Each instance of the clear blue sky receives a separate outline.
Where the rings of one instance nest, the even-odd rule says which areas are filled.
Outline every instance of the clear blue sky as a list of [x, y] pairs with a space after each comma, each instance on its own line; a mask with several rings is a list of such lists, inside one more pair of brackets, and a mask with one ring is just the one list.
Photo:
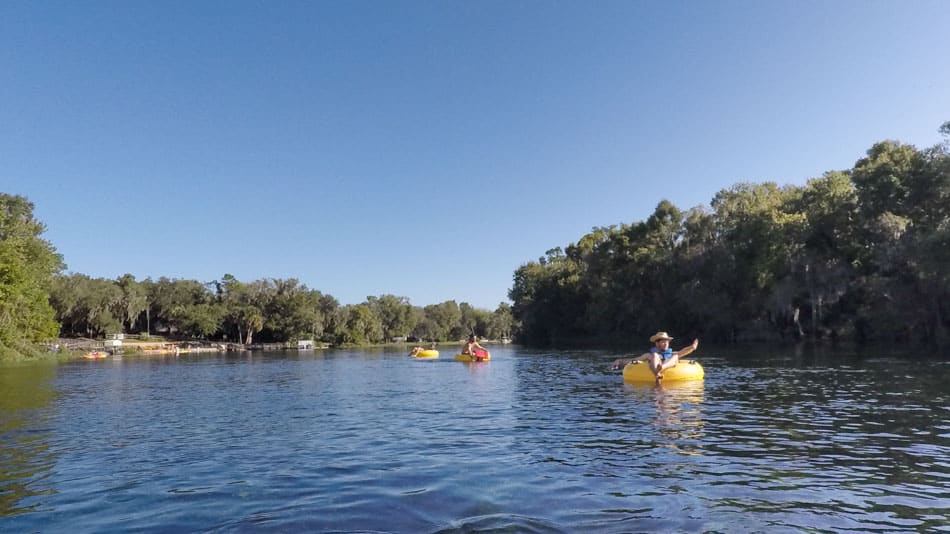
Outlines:
[[108, 279], [123, 275], [214, 280], [229, 272], [239, 279], [293, 278], [349, 304], [390, 292], [421, 306], [452, 299], [490, 310], [506, 299], [515, 269], [549, 249], [576, 241], [593, 227], [644, 220], [664, 197], [683, 209], [709, 203], [716, 192], [743, 180], [799, 184], [826, 171], [850, 168], [874, 142], [893, 138], [923, 148], [941, 141], [937, 128], [950, 118], [950, 1], [929, 1], [378, 1], [271, 2], [113, 1], [6, 1], [0, 2], [0, 192], [27, 196], [70, 271]]

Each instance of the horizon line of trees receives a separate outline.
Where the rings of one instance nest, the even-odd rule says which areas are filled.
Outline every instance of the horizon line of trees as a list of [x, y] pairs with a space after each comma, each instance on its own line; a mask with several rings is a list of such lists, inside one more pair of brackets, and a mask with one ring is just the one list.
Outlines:
[[129, 273], [114, 280], [64, 273], [65, 263], [52, 244], [41, 236], [47, 228], [33, 216], [33, 204], [25, 197], [0, 192], [0, 360], [14, 360], [38, 355], [39, 344], [61, 336], [99, 337], [115, 333], [159, 333], [181, 338], [217, 340], [246, 344], [256, 341], [277, 342], [310, 339], [334, 345], [376, 344], [406, 337], [427, 341], [457, 341], [472, 333], [489, 338], [512, 338], [514, 325], [509, 304], [502, 302], [493, 312], [451, 300], [421, 307], [412, 305], [407, 298], [391, 295], [370, 296], [361, 304], [341, 305], [333, 296], [308, 288], [295, 279], [264, 279], [245, 283], [226, 273], [220, 280], [204, 283], [195, 280], [162, 278], [137, 281]]
[[575, 243], [547, 250], [545, 256], [517, 268], [509, 295], [515, 321], [520, 324], [519, 341], [534, 344], [624, 340], [662, 330], [719, 341], [768, 340], [811, 338], [871, 342], [889, 340], [947, 345], [950, 339], [950, 120], [938, 129], [946, 141], [923, 151], [895, 141], [876, 142], [849, 170], [827, 172], [801, 186], [780, 186], [775, 183], [740, 183], [718, 192], [709, 205], [683, 211], [664, 199], [646, 221], [594, 228]]
[[492, 312], [452, 300], [422, 307], [412, 305], [408, 298], [391, 295], [370, 296], [361, 304], [341, 305], [333, 296], [309, 288], [295, 279], [263, 279], [245, 283], [229, 274], [207, 283], [187, 279], [151, 278], [139, 282], [129, 273], [116, 279], [94, 278], [81, 274], [55, 275], [50, 293], [50, 302], [64, 337], [99, 337], [113, 333], [160, 333], [177, 337], [250, 344], [255, 341], [280, 342], [309, 339], [334, 345], [382, 343], [404, 338], [432, 341], [458, 340], [472, 333], [491, 338], [510, 337], [512, 328], [510, 306], [503, 302]]

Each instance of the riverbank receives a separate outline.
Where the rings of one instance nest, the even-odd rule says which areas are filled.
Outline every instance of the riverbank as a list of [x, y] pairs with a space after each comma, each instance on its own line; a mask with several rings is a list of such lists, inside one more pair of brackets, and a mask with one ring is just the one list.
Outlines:
[[[407, 353], [415, 346], [429, 346], [434, 344], [436, 348], [444, 350], [461, 347], [465, 340], [435, 342], [394, 342], [374, 344], [351, 344], [333, 345], [321, 343], [305, 347], [298, 346], [297, 342], [275, 343], [257, 343], [249, 345], [234, 343], [190, 340], [171, 340], [158, 336], [150, 336], [146, 339], [141, 339], [136, 336], [126, 336], [122, 339], [60, 338], [53, 341], [29, 346], [20, 350], [8, 350], [0, 354], [0, 363], [10, 363], [22, 361], [65, 361], [82, 358], [88, 353], [105, 352], [112, 356], [117, 354], [157, 356], [223, 352], [298, 350], [359, 349], [393, 347], [404, 348]], [[511, 340], [480, 340], [487, 345], [508, 345]]]

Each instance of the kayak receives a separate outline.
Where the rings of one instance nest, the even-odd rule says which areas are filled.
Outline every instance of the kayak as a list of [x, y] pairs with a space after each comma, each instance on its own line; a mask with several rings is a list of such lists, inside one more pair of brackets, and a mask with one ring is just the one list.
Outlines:
[[434, 359], [439, 357], [439, 351], [431, 349], [426, 349], [428, 350], [423, 350], [416, 353], [413, 357], [417, 359]]
[[[662, 382], [689, 380], [702, 380], [704, 376], [704, 371], [702, 366], [695, 360], [680, 360], [677, 365], [662, 372], [664, 376]], [[647, 363], [639, 361], [628, 363], [623, 369], [623, 378], [625, 382], [655, 382], [655, 377]]]
[[476, 349], [474, 356], [469, 354], [458, 354], [454, 357], [455, 361], [466, 362], [477, 362], [486, 361], [490, 360], [490, 353], [487, 351], [479, 349]]
[[98, 359], [105, 358], [110, 354], [103, 351], [95, 351], [93, 352], [85, 353], [82, 358], [91, 359]]

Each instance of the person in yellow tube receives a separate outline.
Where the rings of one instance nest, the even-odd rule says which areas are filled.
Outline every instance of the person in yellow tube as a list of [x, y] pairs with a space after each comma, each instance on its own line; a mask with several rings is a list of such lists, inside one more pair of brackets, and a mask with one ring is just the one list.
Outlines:
[[647, 352], [637, 357], [625, 359], [621, 358], [614, 361], [612, 365], [612, 369], [618, 369], [631, 362], [636, 361], [643, 361], [647, 362], [658, 383], [663, 379], [663, 371], [673, 367], [678, 363], [680, 357], [683, 357], [695, 351], [698, 347], [698, 339], [694, 339], [692, 344], [677, 351], [673, 351], [669, 346], [670, 342], [674, 339], [665, 332], [661, 331], [650, 337], [650, 341], [655, 345]]
[[[421, 346], [417, 346], [412, 348], [409, 354], [410, 357], [415, 357], [421, 352], [428, 349]], [[436, 350], [436, 343], [432, 342], [428, 350], [432, 350]]]

